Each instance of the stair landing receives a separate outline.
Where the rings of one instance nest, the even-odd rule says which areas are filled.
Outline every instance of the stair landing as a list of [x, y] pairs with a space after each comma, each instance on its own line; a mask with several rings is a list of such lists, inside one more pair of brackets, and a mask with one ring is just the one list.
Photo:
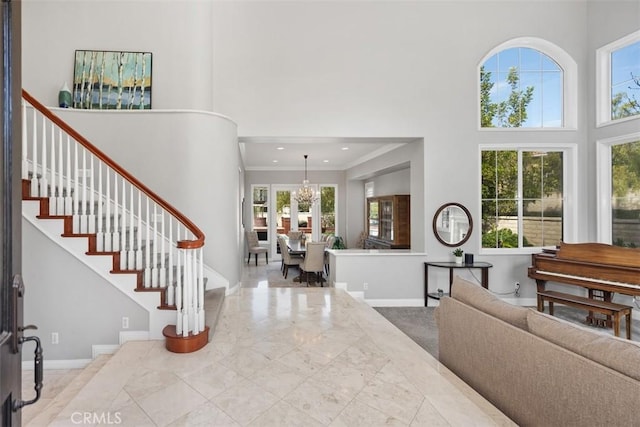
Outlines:
[[[145, 407], [145, 402], [150, 401], [150, 396], [165, 393], [182, 395], [182, 387], [188, 387], [187, 391], [192, 390], [191, 386], [186, 386], [181, 379], [211, 363], [216, 354], [216, 350], [206, 345], [197, 351], [189, 354], [172, 353], [166, 350], [164, 341], [160, 340], [132, 341], [124, 343], [114, 355], [100, 355], [83, 369], [57, 370], [44, 370], [43, 392], [40, 401], [23, 409], [23, 426], [78, 425], [79, 414], [102, 417], [102, 424], [118, 424], [118, 419], [140, 425], [155, 425], [149, 414], [155, 413], [157, 409]], [[225, 288], [218, 288], [205, 291], [205, 316], [209, 341], [214, 333], [225, 299]], [[33, 371], [24, 370], [23, 375], [23, 399], [33, 397]], [[184, 408], [189, 408], [190, 402], [185, 402]]]
[[[34, 404], [25, 407], [22, 411], [22, 424], [26, 426], [48, 426], [58, 414], [111, 358], [110, 354], [103, 354], [98, 356], [83, 369], [52, 369], [44, 371], [43, 388], [40, 400]], [[26, 400], [32, 398], [35, 394], [33, 387], [33, 380], [34, 374], [33, 370], [22, 370], [22, 398]]]

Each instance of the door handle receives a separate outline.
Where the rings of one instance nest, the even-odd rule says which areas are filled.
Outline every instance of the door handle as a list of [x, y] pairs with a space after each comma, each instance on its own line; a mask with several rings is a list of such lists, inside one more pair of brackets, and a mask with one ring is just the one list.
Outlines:
[[36, 345], [34, 352], [34, 387], [36, 394], [35, 398], [26, 401], [19, 399], [14, 401], [12, 407], [14, 412], [19, 410], [23, 407], [37, 402], [40, 398], [43, 385], [43, 352], [40, 339], [36, 336], [23, 337], [24, 330], [37, 329], [36, 325], [18, 326], [20, 300], [24, 295], [24, 284], [20, 275], [15, 275], [13, 279], [12, 290], [12, 311], [13, 315], [11, 327], [12, 330], [14, 353], [19, 353], [19, 346], [28, 341], [33, 341]]
[[[36, 395], [32, 400], [15, 400], [13, 403], [13, 412], [17, 411], [23, 407], [29, 405], [36, 403], [40, 398], [43, 385], [43, 353], [40, 339], [36, 336], [32, 336], [28, 337], [20, 337], [20, 345], [28, 341], [34, 341], [36, 345], [34, 353], [34, 388]], [[38, 329], [34, 326], [30, 325], [22, 329]]]

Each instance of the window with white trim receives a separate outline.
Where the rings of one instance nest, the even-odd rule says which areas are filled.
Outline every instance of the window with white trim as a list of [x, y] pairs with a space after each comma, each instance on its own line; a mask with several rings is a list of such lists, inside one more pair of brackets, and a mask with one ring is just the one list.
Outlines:
[[546, 146], [534, 149], [486, 147], [481, 149], [481, 228], [482, 250], [508, 250], [554, 246], [565, 240], [565, 218], [572, 208], [565, 203], [565, 194], [572, 189], [572, 182], [567, 177], [567, 171], [574, 162], [574, 150]]
[[542, 129], [576, 128], [577, 120], [577, 66], [574, 60], [563, 50], [546, 40], [530, 37], [511, 39], [491, 50], [481, 61], [478, 69], [479, 77], [479, 121], [481, 129], [525, 128]]
[[640, 31], [638, 31], [604, 46], [596, 51], [596, 59], [597, 63], [596, 76], [597, 87], [596, 91], [597, 97], [596, 101], [597, 121], [598, 127], [616, 122], [637, 118], [640, 114]]
[[640, 133], [632, 134], [598, 141], [598, 169], [600, 173], [598, 181], [600, 185], [598, 189], [599, 209], [598, 221], [599, 225], [598, 234], [598, 241], [624, 247], [640, 247]]

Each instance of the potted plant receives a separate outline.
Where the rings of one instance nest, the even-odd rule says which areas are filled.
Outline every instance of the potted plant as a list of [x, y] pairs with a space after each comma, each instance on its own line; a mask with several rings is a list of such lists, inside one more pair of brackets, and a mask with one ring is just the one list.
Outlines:
[[346, 246], [342, 237], [338, 236], [335, 236], [335, 239], [333, 244], [332, 249], [346, 249]]
[[456, 264], [462, 264], [463, 262], [463, 250], [460, 248], [455, 248], [452, 253], [455, 257], [455, 260]]

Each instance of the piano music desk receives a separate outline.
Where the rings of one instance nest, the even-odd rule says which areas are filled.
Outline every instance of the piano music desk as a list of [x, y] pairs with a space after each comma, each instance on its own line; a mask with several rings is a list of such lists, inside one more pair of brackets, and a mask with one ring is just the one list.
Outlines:
[[633, 307], [625, 305], [578, 296], [554, 291], [538, 291], [538, 310], [544, 313], [544, 300], [548, 301], [549, 305], [549, 314], [553, 316], [553, 303], [556, 302], [593, 312], [597, 312], [604, 315], [611, 316], [613, 320], [612, 324], [615, 336], [619, 337], [620, 333], [620, 319], [623, 314], [626, 319], [626, 338], [631, 340], [631, 315]]

